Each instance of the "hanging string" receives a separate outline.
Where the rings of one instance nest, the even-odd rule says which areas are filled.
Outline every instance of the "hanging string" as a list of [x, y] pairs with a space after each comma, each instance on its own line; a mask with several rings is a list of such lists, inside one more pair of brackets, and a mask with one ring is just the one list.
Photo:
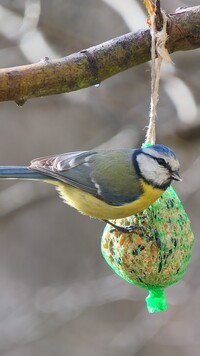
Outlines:
[[[151, 17], [151, 57], [152, 61], [151, 72], [151, 97], [150, 110], [149, 123], [147, 131], [145, 143], [148, 144], [155, 144], [156, 137], [155, 126], [156, 110], [158, 99], [161, 67], [163, 59], [164, 59], [166, 63], [170, 63], [171, 61], [168, 51], [165, 47], [166, 42], [168, 36], [166, 31], [167, 23], [167, 17], [165, 13], [161, 10], [163, 18], [163, 27], [161, 31], [157, 32], [156, 29], [156, 23], [155, 19], [156, 17], [155, 12]], [[156, 55], [159, 57], [156, 59]]]

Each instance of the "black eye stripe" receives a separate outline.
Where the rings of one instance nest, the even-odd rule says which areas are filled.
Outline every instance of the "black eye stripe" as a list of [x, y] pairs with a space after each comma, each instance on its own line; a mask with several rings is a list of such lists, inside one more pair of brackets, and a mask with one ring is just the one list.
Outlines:
[[166, 162], [163, 158], [158, 158], [154, 157], [155, 160], [161, 165], [165, 167], [169, 168], [168, 164]]
[[162, 158], [157, 157], [153, 157], [153, 156], [145, 152], [145, 154], [143, 151], [143, 155], [144, 153], [145, 155], [150, 157], [156, 161], [162, 166], [166, 168], [167, 168], [171, 173], [172, 169], [168, 163]]

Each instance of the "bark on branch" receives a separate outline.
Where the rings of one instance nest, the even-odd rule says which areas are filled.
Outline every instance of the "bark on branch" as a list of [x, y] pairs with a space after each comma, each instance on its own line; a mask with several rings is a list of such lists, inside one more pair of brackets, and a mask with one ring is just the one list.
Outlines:
[[[150, 30], [146, 29], [133, 33], [129, 33], [93, 47], [81, 51], [57, 60], [53, 60], [45, 58], [38, 63], [29, 65], [0, 69], [0, 101], [5, 101], [14, 100], [18, 105], [22, 105], [29, 98], [44, 96], [69, 92], [84, 88], [100, 83], [104, 80], [116, 74], [134, 66], [144, 63], [150, 60], [150, 45], [151, 43]], [[169, 38], [167, 44], [168, 51], [171, 53], [176, 51], [196, 49], [200, 47], [200, 6], [196, 6], [188, 8], [179, 9], [173, 14], [168, 14], [168, 30]]]

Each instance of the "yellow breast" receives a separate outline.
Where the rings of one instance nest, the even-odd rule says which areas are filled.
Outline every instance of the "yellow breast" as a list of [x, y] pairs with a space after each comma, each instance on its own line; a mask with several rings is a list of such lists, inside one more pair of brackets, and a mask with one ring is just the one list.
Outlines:
[[[155, 188], [141, 180], [141, 185], [142, 183], [144, 193], [136, 200], [130, 203], [125, 204], [120, 206], [116, 206], [110, 205], [98, 199], [90, 194], [73, 187], [65, 183], [59, 182], [52, 183], [57, 186], [56, 187], [60, 195], [66, 203], [73, 207], [83, 214], [88, 215], [95, 218], [102, 219], [116, 219], [126, 217], [141, 212], [149, 206], [161, 196], [163, 192], [161, 189]], [[51, 180], [48, 182], [52, 184]]]

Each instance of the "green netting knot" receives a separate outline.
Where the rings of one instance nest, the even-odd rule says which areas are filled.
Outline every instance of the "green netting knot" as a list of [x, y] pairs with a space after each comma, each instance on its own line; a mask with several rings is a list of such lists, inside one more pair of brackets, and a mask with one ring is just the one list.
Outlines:
[[167, 305], [164, 289], [152, 289], [154, 290], [149, 290], [149, 294], [146, 298], [145, 300], [146, 300], [148, 312], [151, 313], [159, 312], [167, 310]]

